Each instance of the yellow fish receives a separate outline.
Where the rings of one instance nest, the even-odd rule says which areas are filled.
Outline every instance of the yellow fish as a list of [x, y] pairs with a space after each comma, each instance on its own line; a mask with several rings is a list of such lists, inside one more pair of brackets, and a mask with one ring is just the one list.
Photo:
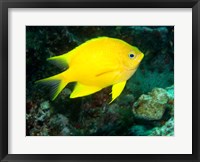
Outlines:
[[134, 74], [144, 56], [144, 54], [137, 48], [119, 39], [106, 37], [99, 37], [87, 41], [69, 52], [59, 56], [48, 58], [48, 60], [63, 68], [70, 67], [66, 70], [56, 75], [37, 81], [39, 83], [43, 83], [48, 84], [52, 86], [51, 95], [53, 101], [63, 89], [69, 82], [77, 82], [76, 86], [70, 96], [70, 98], [73, 98], [85, 96], [92, 94], [104, 88], [112, 85], [112, 99], [110, 103], [116, 99], [120, 95], [124, 88], [127, 80]]

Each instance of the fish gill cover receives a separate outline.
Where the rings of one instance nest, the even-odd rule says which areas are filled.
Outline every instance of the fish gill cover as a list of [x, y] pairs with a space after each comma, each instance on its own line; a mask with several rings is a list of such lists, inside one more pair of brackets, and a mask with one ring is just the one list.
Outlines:
[[[26, 29], [26, 135], [29, 136], [170, 136], [174, 135], [174, 38], [174, 26], [27, 26]], [[119, 92], [112, 101], [112, 96], [113, 90], [112, 85], [116, 85], [116, 81], [101, 87], [101, 90], [75, 98], [69, 98], [77, 85], [76, 81], [70, 83], [62, 89], [53, 101], [51, 99], [51, 89], [48, 85], [43, 87], [34, 83], [41, 79], [50, 77], [61, 73], [70, 68], [69, 63], [63, 66], [62, 62], [55, 63], [61, 67], [52, 65], [47, 59], [50, 58], [56, 58], [73, 50], [86, 42], [103, 37], [107, 37], [122, 41], [136, 48], [144, 54], [144, 57], [132, 75], [124, 80], [124, 76], [130, 75], [122, 75], [125, 83], [120, 85], [120, 90], [115, 88], [115, 92]], [[84, 73], [85, 67], [81, 61], [80, 57], [86, 58], [87, 62], [92, 64], [87, 68], [94, 72], [96, 67], [105, 69], [108, 54], [97, 60], [92, 60], [88, 51], [92, 51], [93, 56], [97, 56], [98, 52], [105, 46], [101, 42], [94, 46], [84, 49], [82, 56], [77, 57], [76, 65], [78, 70], [73, 75], [80, 75]], [[109, 68], [113, 68], [117, 63], [113, 59], [117, 58], [117, 53], [121, 47], [111, 50], [112, 46], [112, 42], [106, 42], [109, 50], [112, 54], [112, 59], [107, 62], [115, 62], [110, 64]], [[107, 66], [106, 73], [97, 71], [97, 76], [104, 76], [101, 83], [111, 76], [107, 71]], [[128, 57], [135, 57], [135, 52], [134, 50], [126, 55]], [[60, 84], [57, 79], [53, 84], [57, 86]], [[91, 80], [91, 76], [83, 78], [87, 81]], [[103, 51], [99, 53], [107, 53]], [[120, 76], [125, 73], [120, 73]]]

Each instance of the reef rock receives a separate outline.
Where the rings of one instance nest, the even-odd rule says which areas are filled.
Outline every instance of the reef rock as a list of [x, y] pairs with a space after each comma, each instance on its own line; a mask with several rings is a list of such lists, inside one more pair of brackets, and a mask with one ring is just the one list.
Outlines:
[[149, 132], [148, 136], [173, 136], [174, 134], [174, 119], [173, 117], [171, 118], [161, 127], [156, 127], [154, 128], [150, 131]]
[[159, 127], [154, 127], [149, 129], [149, 128], [144, 125], [135, 125], [131, 127], [130, 132], [131, 130], [131, 135], [138, 136], [173, 136], [174, 134], [174, 118], [172, 117], [161, 126]]
[[40, 108], [43, 110], [48, 110], [50, 108], [50, 104], [49, 101], [45, 101], [40, 104]]
[[54, 115], [50, 120], [48, 124], [53, 128], [54, 127], [60, 128], [61, 129], [65, 128], [66, 124], [67, 126], [69, 122], [68, 119], [68, 118], [61, 114], [56, 114], [58, 115]]
[[168, 103], [169, 98], [168, 94], [166, 90], [161, 88], [154, 88], [151, 93], [150, 91], [147, 96], [144, 94], [140, 96], [138, 100], [134, 103], [133, 108], [133, 113], [136, 118], [146, 120], [160, 120], [162, 117], [165, 111], [167, 103]]

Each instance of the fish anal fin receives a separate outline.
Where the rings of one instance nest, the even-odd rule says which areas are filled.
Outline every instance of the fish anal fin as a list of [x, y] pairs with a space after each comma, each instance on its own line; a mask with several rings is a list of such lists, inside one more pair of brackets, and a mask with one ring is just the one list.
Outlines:
[[126, 84], [126, 81], [122, 82], [121, 82], [113, 85], [112, 88], [112, 99], [109, 104], [112, 102], [120, 95], [124, 88]]
[[89, 95], [101, 90], [102, 88], [97, 87], [93, 86], [84, 85], [80, 83], [77, 83], [77, 84], [74, 89], [70, 96], [70, 98], [75, 98]]

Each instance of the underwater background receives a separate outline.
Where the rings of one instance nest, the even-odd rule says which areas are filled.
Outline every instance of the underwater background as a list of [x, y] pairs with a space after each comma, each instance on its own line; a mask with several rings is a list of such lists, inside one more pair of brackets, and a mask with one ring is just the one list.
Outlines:
[[[29, 136], [174, 136], [174, 26], [27, 26], [26, 29], [26, 135]], [[139, 48], [145, 55], [139, 67], [133, 76], [128, 80], [126, 85], [120, 96], [110, 104], [111, 96], [111, 87], [106, 88], [94, 94], [80, 98], [70, 99], [69, 96], [74, 87], [75, 83], [69, 83], [58, 96], [54, 101], [50, 101], [49, 89], [36, 84], [35, 81], [57, 74], [61, 72], [59, 68], [49, 63], [46, 59], [53, 56], [57, 56], [68, 52], [86, 41], [100, 36], [104, 36], [116, 38], [123, 40], [130, 44]]]

